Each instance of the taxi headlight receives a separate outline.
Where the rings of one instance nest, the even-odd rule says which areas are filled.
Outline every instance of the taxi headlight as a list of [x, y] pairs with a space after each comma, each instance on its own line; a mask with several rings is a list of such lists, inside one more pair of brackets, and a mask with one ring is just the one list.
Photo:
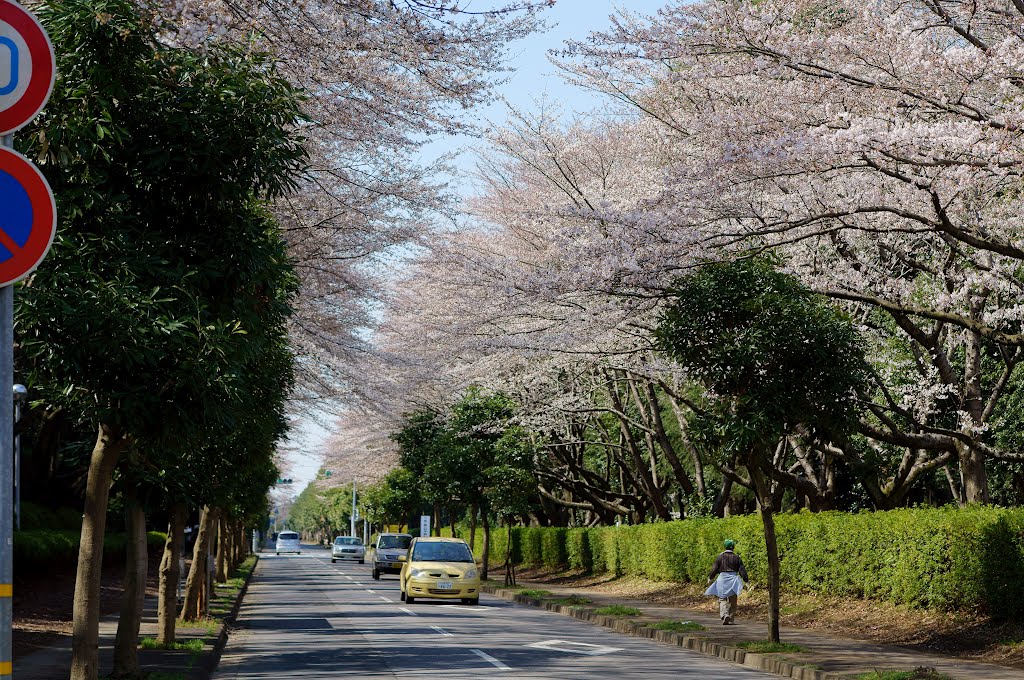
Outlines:
[[418, 578], [424, 575], [426, 573], [419, 569], [411, 569], [409, 573], [409, 578]]
[[469, 579], [474, 579], [478, 577], [478, 571], [475, 569], [471, 569], [464, 574], [464, 578]]

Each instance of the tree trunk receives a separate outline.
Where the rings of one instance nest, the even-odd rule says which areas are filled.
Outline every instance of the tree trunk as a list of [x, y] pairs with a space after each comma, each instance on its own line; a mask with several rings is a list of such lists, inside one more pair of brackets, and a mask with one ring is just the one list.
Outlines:
[[137, 490], [130, 484], [125, 490], [127, 542], [126, 551], [126, 567], [121, 605], [114, 647], [114, 664], [112, 678], [127, 678], [134, 677], [139, 673], [138, 656], [138, 641], [143, 609], [148, 571], [148, 548], [146, 538], [146, 520], [144, 510], [137, 497]]
[[186, 583], [181, 618], [187, 621], [195, 621], [202, 617], [205, 607], [207, 568], [207, 554], [211, 531], [211, 522], [215, 520], [213, 509], [208, 506], [202, 510], [198, 533], [193, 550], [193, 557]]
[[229, 569], [228, 564], [228, 555], [232, 533], [229, 529], [229, 521], [225, 518], [218, 518], [218, 523], [219, 527], [216, 554], [216, 583], [227, 583]]
[[432, 532], [431, 532], [433, 536], [440, 536], [440, 529], [439, 525], [440, 515], [440, 511], [439, 504], [435, 502], [433, 505], [433, 511]]
[[471, 553], [475, 548], [475, 534], [477, 522], [477, 507], [475, 504], [471, 504], [470, 509], [470, 531], [469, 542]]
[[168, 530], [159, 572], [158, 617], [158, 642], [165, 645], [173, 644], [176, 640], [177, 593], [180, 576], [180, 558], [186, 514], [185, 504], [179, 503], [172, 506]]
[[456, 528], [456, 524], [455, 513], [453, 509], [449, 507], [449, 522], [452, 539], [453, 538], [457, 537]]
[[760, 470], [755, 465], [751, 465], [749, 469], [751, 480], [754, 485], [764, 529], [766, 549], [768, 561], [769, 599], [768, 626], [768, 641], [775, 643], [780, 642], [779, 631], [780, 601], [780, 562], [773, 514], [774, 510], [774, 502], [769, 483]]
[[481, 518], [483, 530], [482, 564], [480, 572], [481, 580], [487, 580], [488, 576], [491, 540], [490, 527], [488, 515], [485, 508]]
[[962, 497], [965, 503], [989, 503], [989, 492], [985, 460], [985, 456], [976, 448], [961, 444], [957, 444], [959, 456], [962, 481]]
[[111, 480], [118, 458], [128, 443], [119, 429], [107, 424], [101, 424], [98, 429], [97, 439], [91, 455], [88, 472], [73, 607], [72, 659], [69, 680], [97, 680], [99, 672], [98, 628], [100, 613], [100, 586], [105, 525]]

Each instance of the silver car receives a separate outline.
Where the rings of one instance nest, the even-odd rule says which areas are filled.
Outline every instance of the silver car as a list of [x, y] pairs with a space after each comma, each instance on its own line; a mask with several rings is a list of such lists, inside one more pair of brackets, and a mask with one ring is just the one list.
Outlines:
[[413, 538], [410, 534], [388, 533], [380, 533], [376, 540], [373, 557], [373, 578], [379, 581], [381, 573], [392, 573], [397, 574], [401, 572], [402, 563], [399, 558], [407, 555], [409, 546]]
[[332, 564], [341, 559], [358, 560], [359, 564], [363, 564], [365, 560], [365, 548], [362, 542], [358, 537], [346, 536], [340, 536], [335, 538], [331, 551], [332, 555]]
[[298, 533], [293, 531], [283, 531], [278, 534], [275, 547], [276, 554], [279, 555], [283, 552], [293, 552], [297, 554], [301, 554], [300, 538]]

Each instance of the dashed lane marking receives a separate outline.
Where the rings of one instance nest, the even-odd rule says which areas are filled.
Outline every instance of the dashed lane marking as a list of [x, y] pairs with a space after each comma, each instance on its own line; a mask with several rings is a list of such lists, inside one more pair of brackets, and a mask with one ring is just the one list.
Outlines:
[[390, 598], [383, 596], [379, 596], [380, 598], [381, 599], [386, 602], [393, 602]]
[[404, 607], [400, 607], [399, 609], [410, 615], [414, 616], [418, 615], [414, 612]]
[[471, 649], [470, 651], [491, 664], [500, 670], [511, 670], [510, 667], [479, 649]]
[[454, 635], [440, 627], [436, 626], [431, 626], [431, 628], [443, 636], [450, 637], [454, 637]]

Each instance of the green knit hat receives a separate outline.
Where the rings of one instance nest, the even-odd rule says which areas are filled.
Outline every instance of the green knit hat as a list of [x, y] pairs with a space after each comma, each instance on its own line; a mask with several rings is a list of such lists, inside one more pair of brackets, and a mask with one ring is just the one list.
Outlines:
[[730, 539], [726, 539], [724, 542], [724, 546], [726, 550], [731, 550], [735, 547], [736, 543], [734, 540]]

